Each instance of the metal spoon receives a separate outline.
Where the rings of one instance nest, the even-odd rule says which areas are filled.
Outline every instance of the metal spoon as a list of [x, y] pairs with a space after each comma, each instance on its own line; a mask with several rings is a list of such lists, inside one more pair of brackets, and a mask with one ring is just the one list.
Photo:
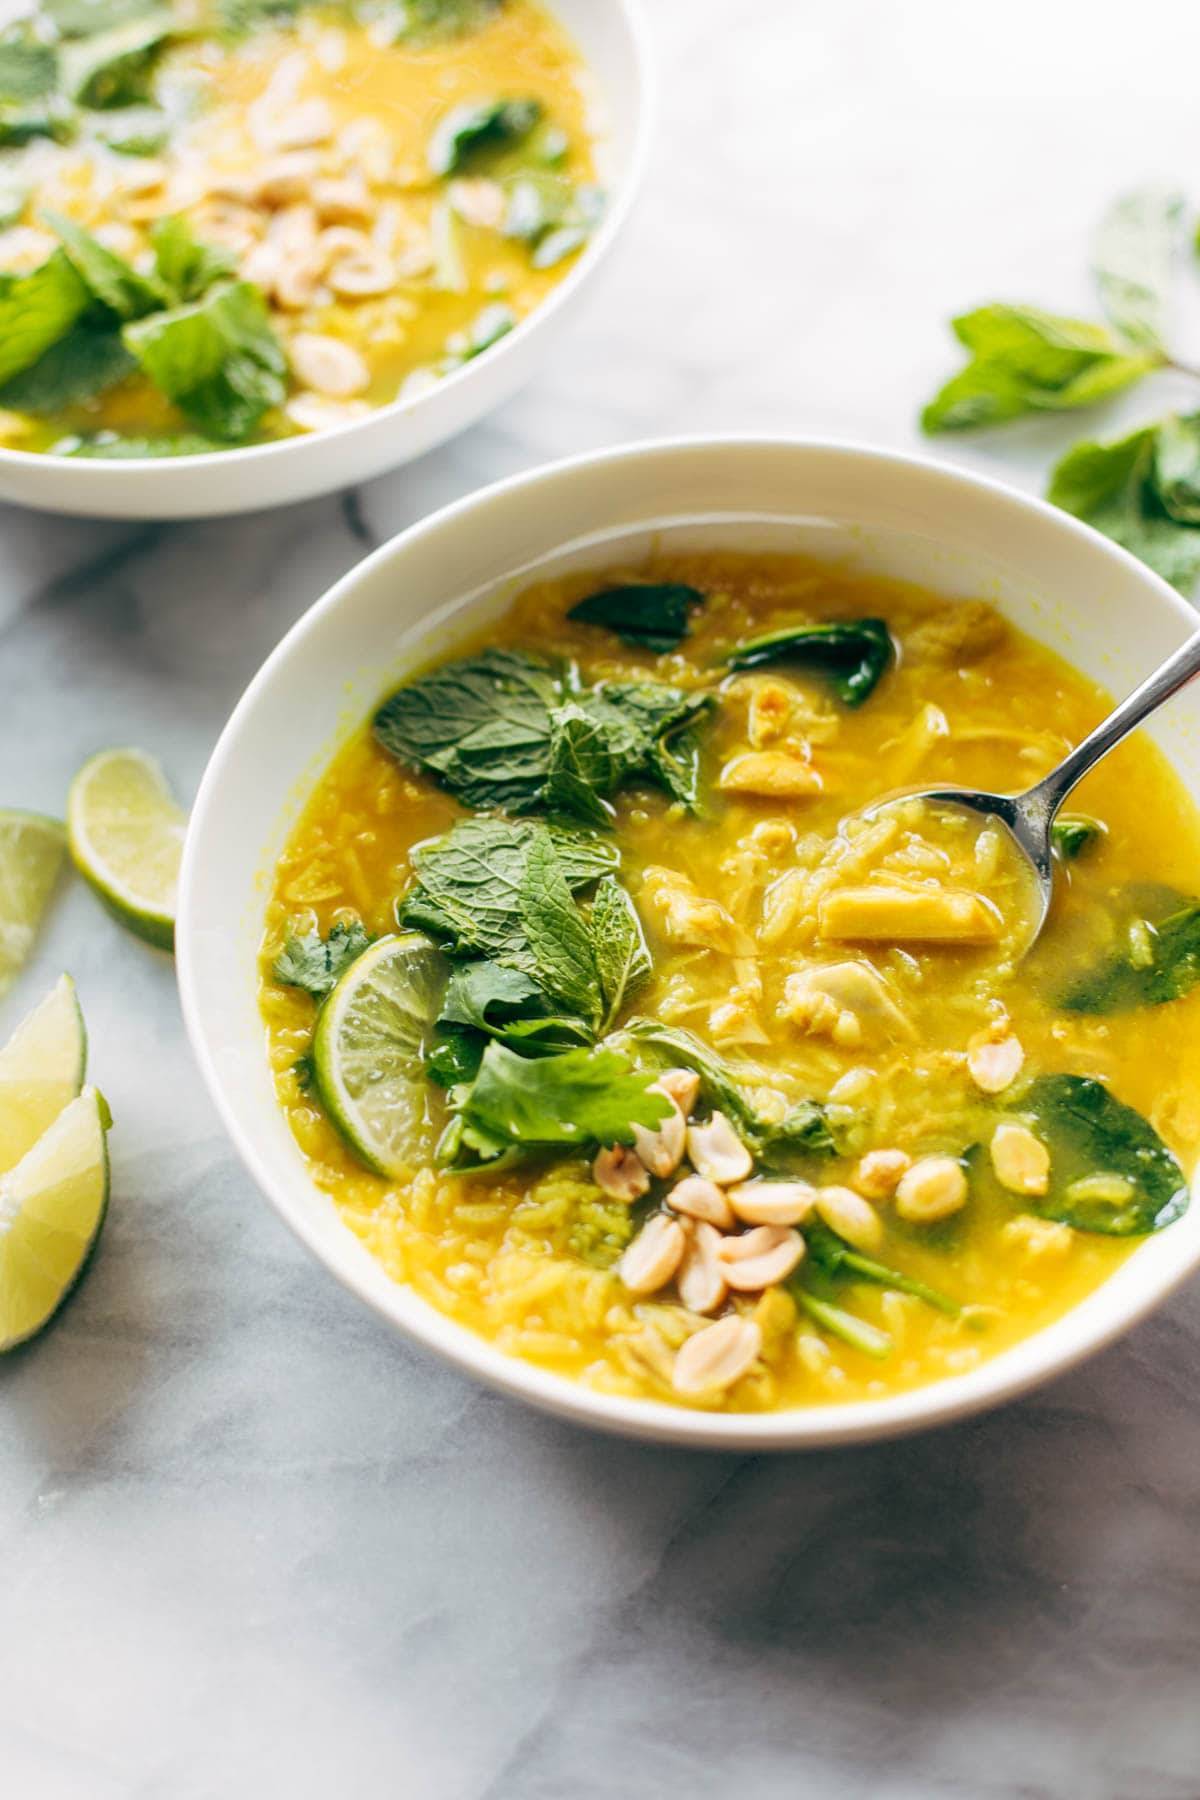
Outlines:
[[863, 812], [869, 817], [900, 801], [917, 800], [961, 807], [995, 820], [1005, 827], [1032, 871], [1037, 899], [1031, 914], [1030, 948], [1042, 930], [1052, 900], [1054, 875], [1051, 829], [1064, 800], [1095, 764], [1200, 671], [1200, 633], [1196, 632], [1087, 736], [1053, 771], [1025, 793], [1004, 795], [961, 787], [921, 790], [875, 803]]

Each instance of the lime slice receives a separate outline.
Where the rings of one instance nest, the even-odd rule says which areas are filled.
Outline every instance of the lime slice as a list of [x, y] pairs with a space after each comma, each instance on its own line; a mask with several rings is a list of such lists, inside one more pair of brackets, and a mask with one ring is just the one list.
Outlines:
[[187, 820], [168, 789], [162, 770], [154, 759], [137, 749], [113, 749], [94, 756], [75, 777], [68, 796], [68, 829], [71, 853], [79, 870], [115, 917], [138, 936], [162, 948], [173, 949], [177, 879]]
[[421, 1056], [439, 1011], [447, 976], [446, 961], [434, 944], [419, 932], [381, 938], [347, 969], [321, 1008], [311, 1051], [317, 1088], [326, 1110], [363, 1163], [384, 1176], [399, 1177], [431, 1153], [435, 1138], [428, 1089]]
[[0, 809], [0, 996], [5, 992], [30, 952], [40, 922], [60, 872], [66, 847], [66, 831], [60, 823], [40, 815], [11, 809]]
[[109, 1171], [105, 1135], [110, 1119], [106, 1105], [96, 1089], [88, 1088], [72, 1101], [18, 1165], [0, 1178], [0, 1353], [11, 1349], [40, 1332], [62, 1305], [80, 1277], [103, 1222], [109, 1194]]
[[81, 1090], [86, 1066], [86, 1035], [73, 981], [65, 974], [35, 1010], [22, 1021], [0, 1053], [0, 1175], [14, 1166], [31, 1148]]

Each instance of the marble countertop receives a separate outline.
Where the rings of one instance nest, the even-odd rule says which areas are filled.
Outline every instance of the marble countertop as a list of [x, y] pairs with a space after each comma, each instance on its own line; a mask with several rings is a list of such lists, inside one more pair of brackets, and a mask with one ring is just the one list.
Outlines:
[[[757, 1460], [638, 1448], [570, 1429], [490, 1394], [387, 1334], [311, 1263], [250, 1187], [201, 1092], [180, 1023], [170, 962], [128, 939], [75, 887], [57, 908], [31, 969], [0, 1012], [3, 1029], [63, 966], [79, 980], [99, 1080], [114, 1109], [115, 1198], [98, 1263], [58, 1328], [0, 1370], [0, 1791], [23, 1800], [216, 1800], [382, 1794], [412, 1800], [562, 1800], [814, 1796], [818, 1800], [1193, 1800], [1200, 1788], [1200, 1423], [1200, 1293], [1193, 1287], [1115, 1349], [1021, 1404], [939, 1435], [848, 1453]], [[663, 74], [663, 114], [645, 203], [603, 293], [526, 392], [448, 448], [354, 493], [267, 515], [175, 527], [90, 524], [7, 510], [0, 519], [0, 762], [4, 800], [60, 811], [70, 773], [94, 747], [129, 740], [156, 750], [187, 793], [240, 689], [286, 627], [370, 546], [442, 503], [536, 462], [640, 436], [752, 426], [916, 446], [915, 408], [954, 361], [944, 317], [985, 297], [1087, 306], [1084, 232], [1112, 191], [1138, 179], [1195, 180], [1196, 8], [1147, 0], [1119, 31], [1073, 5], [1021, 0], [985, 13], [949, 0], [800, 6], [793, 0], [647, 0]], [[958, 459], [1033, 487], [1072, 428], [1050, 420], [942, 448]], [[1137, 418], [1151, 400], [1133, 396], [1111, 418]]]

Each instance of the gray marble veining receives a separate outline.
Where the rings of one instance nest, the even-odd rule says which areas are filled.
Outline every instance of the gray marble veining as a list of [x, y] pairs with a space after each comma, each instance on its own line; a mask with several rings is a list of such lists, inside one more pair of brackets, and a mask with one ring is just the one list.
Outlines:
[[[65, 895], [0, 1028], [63, 966], [73, 969], [87, 1008], [95, 1073], [114, 1109], [115, 1200], [98, 1264], [57, 1330], [0, 1370], [0, 1792], [25, 1800], [214, 1800], [366, 1794], [428, 1800], [634, 1800], [734, 1794], [741, 1800], [1193, 1800], [1200, 1791], [1200, 1424], [1200, 1298], [1194, 1288], [1100, 1359], [1020, 1405], [940, 1435], [848, 1454], [738, 1460], [632, 1447], [561, 1426], [487, 1394], [384, 1333], [310, 1262], [251, 1190], [200, 1091], [181, 1029], [169, 962], [124, 937], [77, 888]], [[648, 0], [662, 63], [664, 108], [648, 196], [602, 296], [523, 396], [456, 444], [357, 492], [270, 515], [169, 528], [92, 524], [7, 511], [0, 522], [0, 745], [5, 800], [55, 809], [86, 752], [124, 738], [156, 749], [186, 792], [247, 678], [290, 622], [370, 546], [441, 503], [538, 461], [638, 436], [739, 427], [806, 431], [915, 447], [914, 409], [954, 359], [942, 322], [952, 309], [992, 296], [1085, 307], [1084, 230], [1102, 202], [1125, 182], [1195, 178], [1196, 9], [1149, 0], [1117, 30], [1065, 0], [1014, 0], [998, 15], [940, 0], [820, 7], [787, 0]], [[1075, 427], [1049, 421], [943, 447], [966, 462], [1031, 486]], [[1133, 395], [1104, 424], [1142, 417], [1150, 399]]]

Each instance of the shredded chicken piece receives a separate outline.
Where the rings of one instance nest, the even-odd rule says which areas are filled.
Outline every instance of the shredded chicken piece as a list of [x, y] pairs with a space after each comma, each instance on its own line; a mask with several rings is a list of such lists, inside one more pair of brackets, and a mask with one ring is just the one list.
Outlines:
[[999, 613], [985, 602], [967, 601], [958, 604], [918, 625], [905, 639], [904, 648], [907, 661], [927, 660], [959, 665], [976, 660], [1000, 645], [1008, 634], [1008, 626]]
[[891, 994], [886, 980], [865, 962], [850, 961], [802, 969], [786, 979], [782, 1014], [813, 1035], [826, 1035], [842, 1048], [856, 1048], [863, 1044], [898, 1039], [912, 1041], [915, 1035], [912, 1025]]
[[657, 916], [664, 934], [673, 942], [734, 954], [740, 949], [740, 935], [731, 916], [720, 903], [699, 894], [690, 878], [681, 872], [661, 866], [654, 866], [646, 870], [644, 892], [650, 911]]

